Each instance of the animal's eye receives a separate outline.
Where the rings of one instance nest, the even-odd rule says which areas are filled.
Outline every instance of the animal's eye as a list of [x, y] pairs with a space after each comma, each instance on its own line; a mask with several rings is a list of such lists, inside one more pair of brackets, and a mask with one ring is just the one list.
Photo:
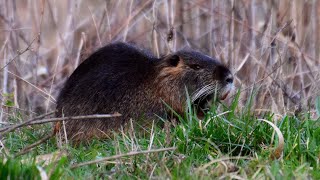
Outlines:
[[200, 65], [195, 64], [191, 64], [190, 66], [189, 64], [189, 67], [195, 70], [200, 70], [201, 69]]

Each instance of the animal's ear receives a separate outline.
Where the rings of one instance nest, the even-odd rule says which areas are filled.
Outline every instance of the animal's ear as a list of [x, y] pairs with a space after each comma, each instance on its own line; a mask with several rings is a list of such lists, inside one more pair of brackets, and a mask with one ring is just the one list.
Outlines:
[[182, 62], [182, 59], [177, 55], [171, 55], [166, 58], [166, 62], [167, 62], [169, 66], [175, 67], [179, 66], [177, 65]]

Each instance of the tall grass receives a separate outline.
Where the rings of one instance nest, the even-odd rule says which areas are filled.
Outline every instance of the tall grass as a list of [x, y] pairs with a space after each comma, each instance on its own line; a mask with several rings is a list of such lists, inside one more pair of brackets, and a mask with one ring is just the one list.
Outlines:
[[[53, 179], [59, 178], [86, 179], [90, 178], [135, 179], [201, 179], [224, 178], [249, 179], [302, 179], [306, 178], [318, 179], [320, 170], [319, 158], [320, 152], [320, 122], [312, 120], [309, 115], [298, 116], [282, 115], [276, 123], [282, 133], [285, 143], [281, 144], [279, 136], [274, 133], [274, 128], [267, 123], [261, 121], [251, 112], [249, 107], [245, 108], [239, 112], [236, 111], [239, 102], [236, 97], [229, 106], [219, 102], [212, 108], [204, 120], [199, 120], [192, 110], [182, 117], [180, 124], [169, 123], [165, 128], [153, 127], [147, 130], [148, 133], [141, 133], [134, 131], [129, 131], [121, 133], [116, 133], [108, 140], [91, 140], [74, 147], [68, 145], [59, 150], [60, 154], [56, 153], [57, 147], [53, 139], [36, 147], [29, 153], [12, 159], [12, 155], [18, 152], [25, 146], [41, 138], [46, 131], [51, 130], [50, 126], [35, 126], [21, 129], [18, 133], [9, 133], [5, 138], [5, 148], [9, 152], [7, 156], [0, 156], [0, 168], [14, 177], [26, 172], [35, 171], [32, 175], [38, 177], [40, 172]], [[138, 152], [164, 148], [167, 147], [176, 147], [175, 151], [171, 150], [150, 153], [138, 154], [134, 156], [127, 156], [128, 152]], [[275, 121], [277, 115], [272, 113], [266, 113], [261, 117], [269, 122]], [[275, 155], [275, 148], [281, 146], [283, 150], [279, 156]], [[81, 163], [95, 160], [95, 163], [80, 166]], [[36, 171], [35, 166], [42, 167], [42, 171]], [[109, 157], [108, 160], [98, 161], [105, 157]], [[111, 158], [116, 154], [117, 158]]]

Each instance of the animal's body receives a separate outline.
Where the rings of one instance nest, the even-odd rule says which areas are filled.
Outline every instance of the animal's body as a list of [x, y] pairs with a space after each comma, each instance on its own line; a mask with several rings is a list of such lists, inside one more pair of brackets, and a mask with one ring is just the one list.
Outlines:
[[144, 123], [148, 124], [159, 117], [166, 119], [169, 111], [167, 107], [169, 106], [177, 113], [181, 115], [185, 113], [187, 99], [186, 92], [191, 95], [192, 104], [197, 104], [198, 115], [202, 112], [201, 108], [205, 108], [208, 104], [208, 100], [213, 99], [215, 92], [217, 97], [221, 99], [225, 98], [230, 91], [233, 84], [233, 78], [229, 70], [217, 60], [198, 52], [190, 50], [183, 50], [166, 56], [161, 58], [157, 58], [149, 53], [134, 46], [126, 43], [112, 43], [98, 50], [77, 67], [67, 81], [58, 98], [56, 110], [56, 117], [63, 117], [98, 114], [111, 114], [117, 112], [123, 116], [104, 119], [72, 120], [65, 122], [66, 132], [68, 139], [79, 140], [83, 140], [94, 137], [102, 138], [111, 130], [115, 130], [125, 126], [130, 120], [137, 121], [143, 126]]

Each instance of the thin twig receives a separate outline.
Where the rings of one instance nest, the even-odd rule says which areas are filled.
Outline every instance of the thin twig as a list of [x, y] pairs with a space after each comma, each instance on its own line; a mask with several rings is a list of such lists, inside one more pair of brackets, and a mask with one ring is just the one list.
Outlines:
[[28, 125], [42, 124], [52, 122], [63, 121], [72, 120], [76, 120], [93, 119], [99, 119], [106, 118], [119, 117], [122, 115], [118, 113], [114, 113], [116, 114], [100, 114], [84, 116], [65, 117], [58, 118], [54, 118], [39, 120], [34, 121], [29, 123]]
[[21, 155], [25, 154], [29, 152], [35, 147], [41, 144], [49, 139], [55, 135], [55, 133], [53, 130], [50, 134], [44, 137], [38, 141], [26, 147], [22, 150], [13, 156], [16, 157], [17, 157]]
[[[123, 39], [124, 43], [126, 41], [127, 35], [128, 34], [130, 21], [128, 21], [126, 24], [126, 26], [124, 30]], [[131, 0], [129, 8], [129, 15], [128, 20], [132, 20], [131, 19], [132, 11], [133, 0]]]
[[[107, 118], [118, 117], [122, 115], [118, 113], [114, 113], [116, 114], [100, 114], [84, 116], [63, 117], [57, 118], [52, 118], [40, 120], [35, 120], [35, 119], [15, 125], [15, 127], [11, 127], [6, 127], [2, 129], [0, 129], [1, 134], [0, 137], [5, 133], [12, 131], [16, 129], [20, 128], [24, 126], [31, 125], [42, 124], [52, 122], [62, 121], [73, 120], [93, 119], [100, 118]], [[10, 128], [10, 131], [8, 129]], [[5, 132], [2, 132], [3, 130]]]
[[16, 129], [22, 127], [20, 126], [24, 126], [24, 125], [29, 123], [35, 120], [41, 119], [54, 113], [55, 112], [50, 112], [45, 114], [44, 114], [36, 117], [32, 119], [28, 120], [16, 125], [13, 125], [9, 127], [5, 127], [1, 129], [0, 130], [1, 134], [0, 136], [8, 132], [10, 132]]
[[48, 93], [43, 90], [30, 82], [15, 74], [9, 71], [8, 72], [8, 73], [14, 76], [20, 80], [28, 84], [32, 87], [34, 88], [45, 95], [49, 97], [47, 100], [48, 100], [54, 104], [56, 104], [54, 97], [52, 96]]
[[[257, 84], [258, 84], [263, 81], [269, 77], [271, 77], [271, 75], [277, 71], [277, 70], [283, 66], [286, 61], [284, 61], [280, 64], [264, 77], [260, 79], [252, 84], [240, 90], [240, 92], [243, 92], [253, 87]], [[227, 99], [231, 99], [237, 95], [232, 95], [226, 98]]]
[[127, 23], [128, 25], [136, 16], [140, 15], [140, 12], [142, 12], [144, 8], [152, 3], [154, 1], [149, 0], [147, 1], [143, 4], [142, 4], [140, 8], [133, 12], [132, 13], [132, 14], [129, 19], [128, 17], [125, 22], [123, 24], [119, 29], [118, 28], [114, 34], [113, 32], [113, 37], [119, 34], [127, 27]]
[[[12, 27], [12, 24], [10, 20], [4, 15], [0, 13], [0, 17], [3, 21], [4, 22], [10, 27], [8, 28], [12, 28], [8, 30], [12, 31], [17, 29], [19, 28]], [[27, 38], [24, 36], [26, 35], [20, 32], [18, 33], [17, 33], [24, 43], [25, 42], [27, 45], [28, 43]], [[20, 28], [20, 30], [24, 30], [22, 29]]]
[[173, 151], [177, 148], [175, 147], [171, 147], [169, 148], [164, 148], [151, 150], [139, 151], [135, 151], [124, 154], [121, 154], [107, 157], [95, 160], [89, 161], [82, 163], [72, 165], [71, 168], [72, 169], [88, 165], [97, 163], [114, 159], [118, 159], [123, 157], [139, 155], [144, 154], [154, 153], [158, 152], [169, 151]]
[[100, 36], [99, 30], [97, 26], [96, 22], [94, 18], [94, 16], [90, 8], [89, 7], [88, 5], [87, 7], [91, 15], [92, 20], [94, 24], [97, 35], [98, 40], [101, 48], [102, 46], [102, 42]]
[[[270, 76], [286, 63], [286, 61], [283, 61], [280, 65], [275, 68], [268, 74], [264, 77], [250, 85], [245, 88], [239, 91], [242, 92], [243, 92], [253, 87], [257, 84], [263, 81], [269, 77], [273, 80], [276, 81], [275, 79]], [[290, 20], [281, 27], [272, 38], [270, 42], [270, 44], [277, 39], [277, 35], [292, 23], [292, 20]], [[287, 97], [294, 103], [295, 103], [296, 105], [297, 101], [293, 99], [293, 98], [288, 95]], [[279, 86], [281, 89], [285, 94], [290, 94], [283, 88], [282, 88]], [[227, 98], [228, 99], [232, 98], [237, 95], [232, 95]], [[260, 59], [262, 58], [263, 54], [264, 54], [268, 51], [264, 51], [260, 57]], [[268, 73], [268, 70], [264, 70], [267, 71]]]
[[2, 67], [0, 68], [0, 72], [1, 71], [6, 67], [18, 57], [25, 53], [26, 52], [31, 49], [31, 45], [33, 44], [36, 39], [38, 39], [40, 34], [39, 33], [23, 51], [18, 51], [18, 54], [10, 60]]
[[238, 160], [240, 159], [251, 160], [254, 158], [248, 157], [242, 157], [236, 156], [238, 157], [223, 157], [216, 159], [213, 160], [206, 164], [202, 166], [197, 169], [196, 170], [197, 173], [204, 170], [208, 167], [215, 163], [223, 161], [232, 160]]

